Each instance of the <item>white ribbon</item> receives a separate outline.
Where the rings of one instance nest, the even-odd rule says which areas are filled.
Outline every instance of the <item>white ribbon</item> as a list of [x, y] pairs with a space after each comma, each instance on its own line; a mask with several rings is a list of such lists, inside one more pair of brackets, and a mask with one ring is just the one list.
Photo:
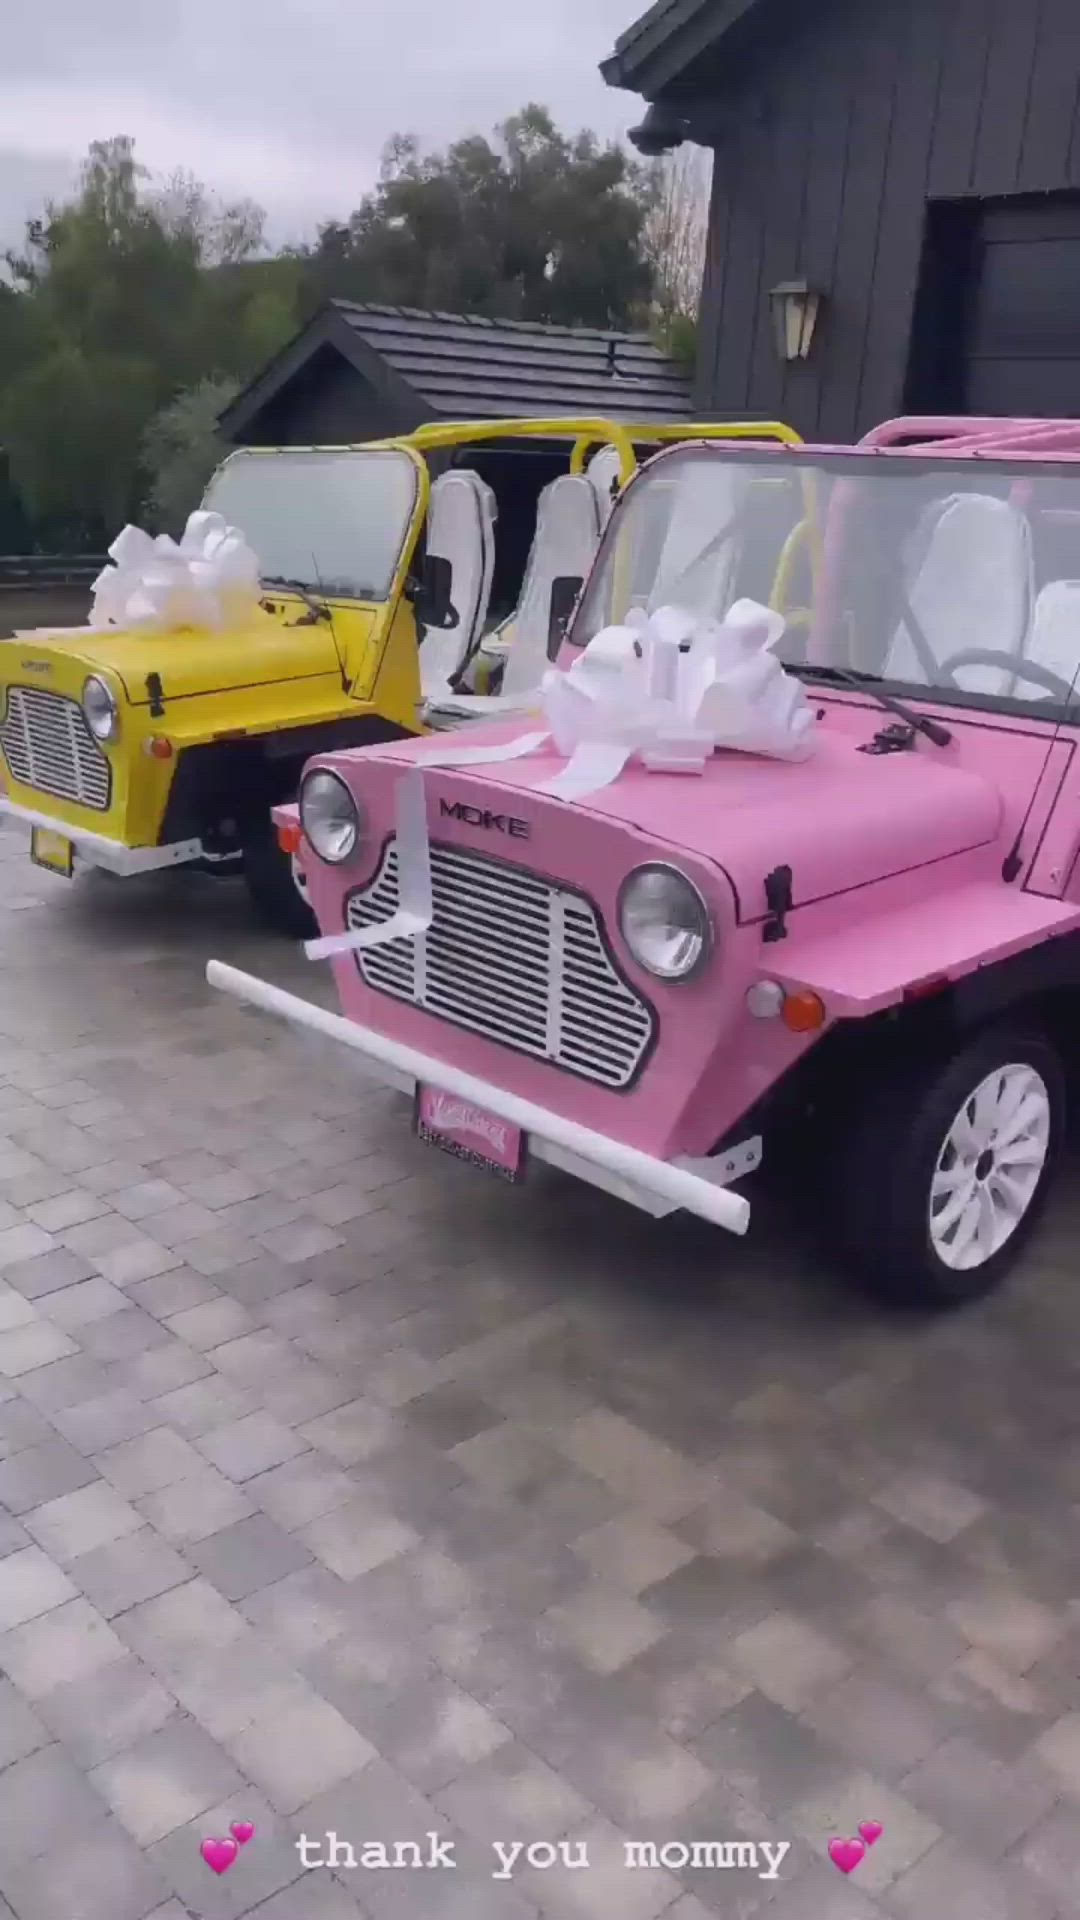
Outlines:
[[426, 931], [433, 918], [433, 896], [426, 814], [426, 793], [421, 770], [415, 766], [399, 777], [395, 793], [395, 823], [399, 908], [388, 920], [355, 930], [305, 941], [306, 956], [314, 961], [413, 937]]
[[631, 615], [626, 626], [605, 628], [592, 639], [567, 672], [549, 669], [539, 694], [550, 731], [530, 733], [496, 746], [444, 746], [424, 755], [398, 782], [396, 793], [399, 909], [388, 921], [364, 929], [307, 943], [308, 957], [315, 959], [423, 934], [431, 924], [433, 907], [422, 770], [427, 767], [481, 767], [516, 761], [552, 743], [567, 762], [557, 775], [532, 790], [571, 802], [611, 785], [636, 756], [649, 771], [701, 775], [714, 752], [723, 749], [795, 761], [813, 753], [815, 717], [802, 684], [784, 671], [773, 651], [786, 626], [783, 617], [750, 600], [738, 601], [724, 621], [702, 620], [676, 607]]
[[199, 510], [190, 516], [179, 544], [165, 534], [156, 538], [131, 525], [126, 526], [108, 549], [112, 565], [105, 568], [94, 583], [90, 628], [116, 627], [164, 632], [187, 628], [218, 630], [261, 618], [259, 561], [240, 532], [215, 513]]

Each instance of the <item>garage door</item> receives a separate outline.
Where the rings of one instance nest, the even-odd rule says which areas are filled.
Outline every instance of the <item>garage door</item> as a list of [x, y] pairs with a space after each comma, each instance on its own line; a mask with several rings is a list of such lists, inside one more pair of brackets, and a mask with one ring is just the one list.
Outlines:
[[1080, 416], [1080, 200], [997, 203], [979, 211], [971, 267], [962, 368], [963, 410], [980, 414]]

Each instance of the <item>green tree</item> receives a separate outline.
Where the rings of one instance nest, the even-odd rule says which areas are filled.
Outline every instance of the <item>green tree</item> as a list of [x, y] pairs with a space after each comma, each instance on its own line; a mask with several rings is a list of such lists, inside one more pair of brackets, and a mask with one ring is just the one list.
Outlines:
[[500, 124], [491, 140], [477, 134], [458, 141], [444, 153], [423, 154], [414, 136], [396, 135], [385, 150], [380, 180], [346, 224], [325, 226], [307, 259], [303, 295], [309, 313], [331, 296], [556, 323], [623, 327], [648, 313], [653, 273], [644, 253], [643, 234], [650, 203], [650, 176], [615, 145], [602, 146], [591, 131], [565, 137], [545, 109], [532, 103]]
[[175, 399], [150, 421], [143, 437], [142, 464], [150, 480], [147, 509], [156, 529], [179, 536], [190, 513], [197, 507], [211, 475], [228, 450], [218, 431], [218, 417], [239, 390], [235, 379], [208, 378]]
[[0, 287], [0, 444], [5, 448], [12, 487], [35, 526], [36, 539], [94, 547], [141, 507], [148, 477], [144, 469], [148, 424], [176, 399], [210, 381], [246, 379], [295, 331], [299, 263], [260, 259], [265, 216], [250, 200], [224, 204], [186, 173], [156, 185], [138, 163], [132, 141], [121, 137], [92, 144], [75, 195], [27, 224], [23, 246], [7, 256], [9, 285]]

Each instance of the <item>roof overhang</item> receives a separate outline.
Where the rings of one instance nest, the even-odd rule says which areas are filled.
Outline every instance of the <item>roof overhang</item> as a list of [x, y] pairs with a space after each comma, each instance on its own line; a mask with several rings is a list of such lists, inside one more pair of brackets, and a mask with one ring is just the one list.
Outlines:
[[655, 99], [669, 88], [676, 87], [689, 75], [695, 62], [743, 25], [760, 0], [660, 0], [621, 35], [612, 54], [600, 66], [606, 84]]
[[332, 347], [341, 357], [378, 390], [414, 416], [413, 424], [418, 424], [426, 416], [416, 394], [330, 303], [321, 310], [269, 363], [219, 416], [219, 427], [226, 437], [233, 438], [246, 432], [258, 414], [312, 359], [322, 347]]

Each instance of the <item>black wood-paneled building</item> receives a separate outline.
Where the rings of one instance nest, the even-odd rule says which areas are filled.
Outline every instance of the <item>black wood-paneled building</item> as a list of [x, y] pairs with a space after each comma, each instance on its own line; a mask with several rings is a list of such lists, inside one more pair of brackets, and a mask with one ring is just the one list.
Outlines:
[[[661, 0], [622, 37], [603, 74], [653, 104], [635, 138], [655, 153], [689, 138], [715, 150], [709, 253], [703, 292], [696, 401], [700, 412], [780, 415], [814, 438], [845, 441], [899, 411], [1080, 415], [1080, 0]], [[799, 279], [824, 297], [808, 359], [786, 362], [778, 349], [770, 292]]]

